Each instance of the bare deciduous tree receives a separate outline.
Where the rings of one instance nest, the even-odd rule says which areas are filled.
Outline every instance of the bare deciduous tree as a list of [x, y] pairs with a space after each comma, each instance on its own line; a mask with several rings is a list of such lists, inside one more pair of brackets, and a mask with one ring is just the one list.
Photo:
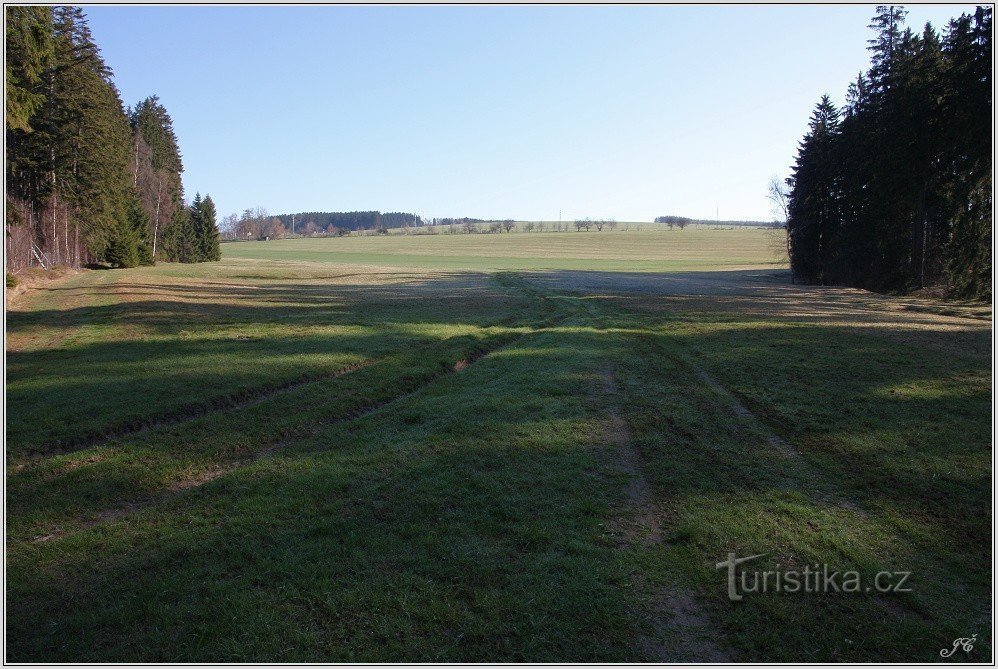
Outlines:
[[784, 180], [773, 174], [769, 181], [767, 191], [767, 198], [770, 202], [773, 216], [775, 221], [786, 225], [788, 217], [788, 207], [789, 187]]
[[[786, 232], [784, 243], [784, 249], [789, 259], [791, 252], [791, 240], [788, 223], [790, 187], [786, 180], [782, 180], [774, 174], [769, 181], [767, 191], [767, 198], [770, 202], [775, 224], [779, 224]], [[791, 282], [796, 284], [796, 277], [791, 276]]]
[[237, 232], [239, 221], [239, 217], [235, 214], [229, 214], [220, 221], [219, 226], [220, 233], [223, 239], [235, 239], [238, 233]]

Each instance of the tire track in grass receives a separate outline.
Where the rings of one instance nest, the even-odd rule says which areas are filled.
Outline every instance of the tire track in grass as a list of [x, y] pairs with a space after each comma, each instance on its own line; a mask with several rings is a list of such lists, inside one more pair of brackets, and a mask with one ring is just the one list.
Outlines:
[[[78, 517], [67, 522], [77, 524], [68, 530], [58, 526], [25, 541], [47, 541], [103, 523], [123, 518], [192, 490], [198, 490], [206, 484], [263, 458], [285, 450], [302, 440], [318, 434], [321, 429], [356, 421], [376, 413], [386, 407], [401, 402], [418, 393], [442, 377], [461, 372], [486, 356], [513, 345], [524, 337], [556, 326], [570, 317], [588, 308], [586, 305], [555, 303], [548, 293], [536, 290], [525, 284], [516, 275], [504, 275], [496, 279], [501, 286], [522, 290], [545, 305], [547, 314], [525, 330], [502, 333], [491, 337], [492, 341], [467, 348], [456, 361], [423, 374], [398, 392], [383, 399], [347, 409], [330, 418], [315, 421], [306, 429], [295, 430], [294, 434], [267, 442], [247, 456], [221, 463], [192, 476], [172, 482], [158, 492], [146, 493], [139, 498], [99, 511], [93, 517], [80, 521]], [[307, 379], [280, 391], [267, 393], [263, 396], [248, 398], [238, 405], [202, 412], [198, 416], [176, 421], [171, 426], [192, 421], [218, 411], [238, 409], [261, 404], [282, 392], [287, 392], [317, 381]], [[389, 358], [380, 358], [343, 372], [338, 376], [383, 362]], [[168, 426], [164, 422], [133, 431], [130, 435]], [[518, 315], [501, 320], [500, 324], [523, 317]]]
[[[512, 345], [526, 335], [519, 335], [511, 338], [506, 338], [492, 346], [475, 350], [463, 356], [453, 363], [442, 368], [434, 373], [424, 376], [419, 382], [417, 386], [381, 400], [362, 405], [348, 410], [332, 418], [317, 421], [308, 434], [297, 434], [289, 438], [274, 442], [265, 449], [265, 454], [271, 454], [288, 449], [298, 440], [316, 435], [323, 429], [345, 424], [365, 418], [406, 400], [421, 392], [440, 378], [465, 371], [468, 367], [482, 358]], [[310, 449], [314, 452], [330, 450], [327, 448]]]
[[689, 361], [689, 363], [697, 377], [702, 381], [716, 394], [722, 398], [734, 414], [744, 422], [748, 423], [759, 429], [768, 444], [783, 455], [799, 464], [804, 464], [800, 453], [788, 442], [778, 435], [771, 429], [729, 390], [706, 372], [703, 368]]
[[[663, 541], [664, 533], [661, 519], [666, 515], [642, 471], [640, 454], [633, 444], [629, 428], [618, 406], [619, 388], [612, 368], [607, 366], [601, 372], [603, 402], [607, 416], [606, 439], [610, 447], [611, 468], [629, 477], [625, 489], [626, 510], [613, 518], [610, 527], [621, 548], [652, 549]], [[726, 653], [712, 641], [711, 625], [691, 593], [676, 587], [650, 588], [640, 572], [633, 579], [638, 592], [649, 598], [650, 615], [643, 611], [639, 613], [650, 625], [654, 635], [640, 639], [641, 649], [652, 662], [731, 662]]]
[[611, 524], [611, 531], [621, 545], [652, 546], [662, 541], [663, 533], [661, 518], [662, 514], [654, 500], [649, 483], [641, 471], [640, 456], [632, 444], [630, 431], [616, 404], [616, 398], [619, 390], [612, 369], [608, 367], [602, 371], [602, 394], [609, 399], [605, 408], [608, 421], [605, 437], [612, 448], [613, 468], [629, 478], [624, 490], [628, 507], [632, 515], [615, 517]]
[[813, 483], [812, 494], [819, 500], [833, 507], [844, 509], [861, 517], [867, 517], [867, 512], [843, 492], [829, 487], [825, 484], [825, 479], [791, 443], [781, 437], [753, 412], [731, 391], [711, 376], [702, 367], [688, 359], [687, 363], [699, 379], [713, 391], [744, 424], [755, 429], [764, 439], [767, 444], [785, 458], [793, 467], [799, 480], [806, 480]]
[[[299, 440], [307, 438], [308, 434], [299, 434], [289, 439], [273, 442], [246, 457], [216, 466], [191, 477], [174, 482], [161, 492], [148, 495], [142, 499], [126, 502], [115, 507], [99, 511], [92, 517], [79, 522], [73, 527], [68, 529], [58, 526], [31, 539], [35, 543], [58, 539], [100, 525], [125, 519], [132, 515], [202, 488], [210, 482], [244, 468], [263, 458], [272, 456], [291, 447]], [[527, 336], [556, 325], [567, 318], [569, 314], [561, 314], [550, 319], [544, 324], [527, 332], [497, 336], [495, 341], [483, 346], [472, 348], [453, 363], [420, 379], [416, 386], [382, 400], [357, 407], [328, 420], [321, 420], [314, 424], [311, 431], [314, 436], [322, 429], [347, 424], [375, 414], [387, 407], [403, 402], [421, 392], [441, 378], [460, 373], [489, 355], [508, 348]], [[329, 448], [319, 448], [304, 452], [321, 452]], [[255, 401], [260, 404], [271, 396]]]
[[[767, 443], [790, 461], [797, 469], [797, 478], [811, 482], [810, 492], [816, 499], [832, 508], [842, 509], [860, 518], [869, 518], [868, 512], [853, 500], [844, 489], [835, 489], [828, 486], [823, 475], [819, 472], [803, 457], [799, 451], [773, 431], [732, 392], [692, 361], [688, 362], [698, 378], [702, 381], [726, 402], [731, 410], [745, 423], [757, 428], [761, 432]], [[899, 617], [915, 616], [922, 620], [928, 620], [925, 613], [914, 606], [910, 600], [885, 598], [882, 593], [877, 593], [874, 599], [875, 604], [883, 608], [887, 614]], [[941, 564], [939, 569], [946, 569]]]
[[[202, 485], [261, 458], [283, 450], [300, 441], [316, 435], [324, 427], [356, 420], [376, 412], [388, 405], [402, 401], [446, 374], [460, 372], [483, 357], [526, 336], [562, 322], [577, 310], [561, 308], [544, 293], [523, 286], [515, 275], [496, 282], [507, 288], [521, 289], [544, 306], [530, 317], [535, 319], [528, 328], [497, 333], [486, 333], [486, 340], [452, 346], [450, 354], [445, 351], [440, 366], [418, 365], [416, 375], [398, 377], [394, 386], [396, 393], [391, 393], [392, 387], [385, 384], [365, 401], [361, 397], [359, 405], [342, 407], [331, 419], [312, 418], [303, 425], [258, 443], [247, 455], [220, 462], [161, 485], [157, 490], [130, 495], [125, 493], [115, 497], [120, 501], [117, 506], [107, 506], [94, 517], [92, 508], [72, 513], [50, 525], [51, 530], [39, 530], [15, 541], [45, 541], [66, 534], [61, 525], [91, 524], [127, 515], [134, 508], [145, 508], [165, 497], [163, 491], [179, 492]], [[380, 364], [396, 360], [392, 373], [405, 368], [407, 359], [422, 360], [421, 350], [432, 350], [442, 343], [435, 341], [431, 347], [420, 347], [405, 354], [380, 358], [354, 366], [348, 371], [369, 370]], [[273, 392], [243, 400], [238, 407], [228, 407], [199, 413], [197, 419], [217, 412], [263, 404], [280, 393]], [[36, 457], [14, 466], [8, 473], [16, 473], [47, 460]], [[499, 320], [491, 328], [523, 320], [524, 313]], [[313, 381], [304, 381], [285, 388], [283, 392], [290, 392]], [[160, 423], [130, 433], [134, 435], [159, 428]], [[193, 422], [193, 417], [183, 421], [175, 421], [172, 425]], [[456, 355], [457, 361], [444, 362], [451, 355]], [[468, 335], [459, 335], [454, 340], [468, 339]], [[340, 376], [346, 375], [347, 370], [341, 370]], [[83, 519], [84, 514], [91, 514], [90, 518]], [[379, 400], [378, 395], [388, 395]]]
[[[505, 288], [516, 289], [541, 302], [547, 309], [555, 312], [531, 326], [529, 331], [495, 336], [497, 340], [490, 344], [473, 348], [452, 364], [424, 376], [416, 386], [386, 399], [366, 404], [347, 411], [332, 419], [318, 421], [313, 430], [313, 436], [318, 432], [318, 428], [326, 428], [359, 420], [412, 397], [442, 377], [465, 371], [468, 367], [485, 357], [511, 346], [525, 337], [555, 327], [572, 316], [593, 308], [587, 305], [575, 305], [567, 306], [555, 303], [549, 292], [538, 289], [524, 281], [518, 274], [508, 273], [499, 273], [494, 278], [495, 282]], [[267, 449], [271, 452], [284, 450], [305, 436], [297, 435], [292, 438], [277, 442]], [[500, 322], [506, 323], [519, 318], [519, 316], [512, 316]]]
[[[374, 364], [384, 357], [364, 360], [349, 364], [330, 372], [305, 374], [278, 384], [271, 384], [241, 390], [208, 400], [186, 405], [151, 416], [125, 420], [66, 441], [46, 446], [30, 448], [22, 457], [29, 460], [69, 454], [160, 428], [169, 428], [193, 421], [216, 412], [242, 409], [255, 406], [277, 395], [293, 391], [307, 385], [341, 377]], [[550, 294], [533, 287], [516, 274], [501, 273], [492, 278], [500, 287], [516, 290], [539, 301], [549, 309], [554, 308]], [[508, 325], [522, 316], [518, 314], [503, 319], [488, 327]], [[545, 324], [553, 319], [564, 320], [567, 314], [556, 315], [545, 320]], [[550, 327], [546, 324], [540, 327]]]
[[278, 384], [241, 390], [203, 402], [187, 405], [149, 417], [122, 422], [97, 434], [92, 433], [54, 446], [33, 449], [25, 456], [28, 460], [69, 454], [156, 429], [174, 427], [220, 411], [237, 410], [257, 405], [279, 394], [291, 392], [307, 385], [341, 377], [359, 370], [378, 362], [382, 358], [371, 358], [346, 365], [331, 372], [303, 375]]

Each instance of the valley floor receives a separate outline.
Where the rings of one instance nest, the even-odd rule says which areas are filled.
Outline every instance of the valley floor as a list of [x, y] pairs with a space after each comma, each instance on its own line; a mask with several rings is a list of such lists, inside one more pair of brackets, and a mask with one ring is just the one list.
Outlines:
[[[991, 307], [882, 296], [856, 290], [790, 286], [779, 268], [673, 274], [558, 270], [490, 273], [236, 258], [213, 264], [83, 272], [20, 294], [7, 313], [7, 661], [807, 661], [938, 661], [956, 638], [978, 635], [972, 651], [955, 658], [983, 662], [991, 659]], [[756, 557], [744, 571], [798, 570], [815, 565], [858, 573], [866, 585], [881, 571], [911, 572], [902, 592], [747, 592], [732, 602], [723, 563], [730, 554]]]

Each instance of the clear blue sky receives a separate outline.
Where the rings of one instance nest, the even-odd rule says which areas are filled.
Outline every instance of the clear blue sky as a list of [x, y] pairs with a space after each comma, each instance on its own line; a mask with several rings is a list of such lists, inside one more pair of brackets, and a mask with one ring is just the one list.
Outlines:
[[[609, 216], [622, 220], [647, 220], [666, 213], [704, 217], [761, 219], [770, 217], [764, 189], [771, 174], [786, 175], [813, 104], [826, 91], [841, 104], [848, 83], [868, 64], [866, 44], [872, 6], [640, 7], [88, 7], [91, 27], [127, 104], [156, 93], [172, 115], [185, 161], [185, 189], [211, 193], [222, 215], [259, 205], [274, 213], [316, 210], [414, 211], [424, 215], [546, 219]], [[929, 19], [938, 27], [970, 6], [910, 6], [909, 24], [920, 28]]]

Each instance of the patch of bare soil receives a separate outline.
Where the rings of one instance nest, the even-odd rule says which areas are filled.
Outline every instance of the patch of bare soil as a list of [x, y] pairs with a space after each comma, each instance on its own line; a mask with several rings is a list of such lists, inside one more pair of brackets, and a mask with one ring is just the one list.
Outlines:
[[[662, 521], [665, 515], [641, 469], [640, 455], [633, 445], [627, 424], [621, 415], [615, 399], [618, 394], [618, 387], [612, 369], [606, 367], [602, 374], [604, 403], [608, 417], [605, 438], [609, 445], [610, 468], [628, 476], [625, 494], [627, 509], [613, 519], [610, 529], [620, 546], [650, 547], [660, 543], [664, 535]], [[632, 580], [639, 592], [649, 593], [649, 608], [635, 614], [646, 618], [654, 634], [641, 640], [641, 645], [647, 657], [656, 662], [730, 662], [727, 654], [712, 641], [711, 626], [692, 594], [678, 588], [650, 588], [639, 573]]]
[[731, 658], [712, 641], [710, 631], [712, 627], [695, 600], [689, 593], [662, 589], [655, 601], [652, 611], [653, 615], [667, 617], [669, 621], [668, 626], [677, 643], [669, 646], [660, 642], [645, 641], [644, 647], [647, 654], [664, 662], [717, 663], [731, 662]]
[[[662, 513], [655, 503], [650, 487], [640, 468], [640, 455], [632, 444], [628, 427], [616, 406], [609, 402], [606, 408], [608, 420], [605, 437], [611, 448], [612, 459], [611, 466], [628, 477], [625, 493], [630, 514], [615, 518], [610, 529], [621, 545], [635, 545], [650, 546], [661, 542], [663, 535], [661, 519]], [[603, 394], [608, 397], [617, 396], [618, 388], [611, 370], [603, 370]]]

